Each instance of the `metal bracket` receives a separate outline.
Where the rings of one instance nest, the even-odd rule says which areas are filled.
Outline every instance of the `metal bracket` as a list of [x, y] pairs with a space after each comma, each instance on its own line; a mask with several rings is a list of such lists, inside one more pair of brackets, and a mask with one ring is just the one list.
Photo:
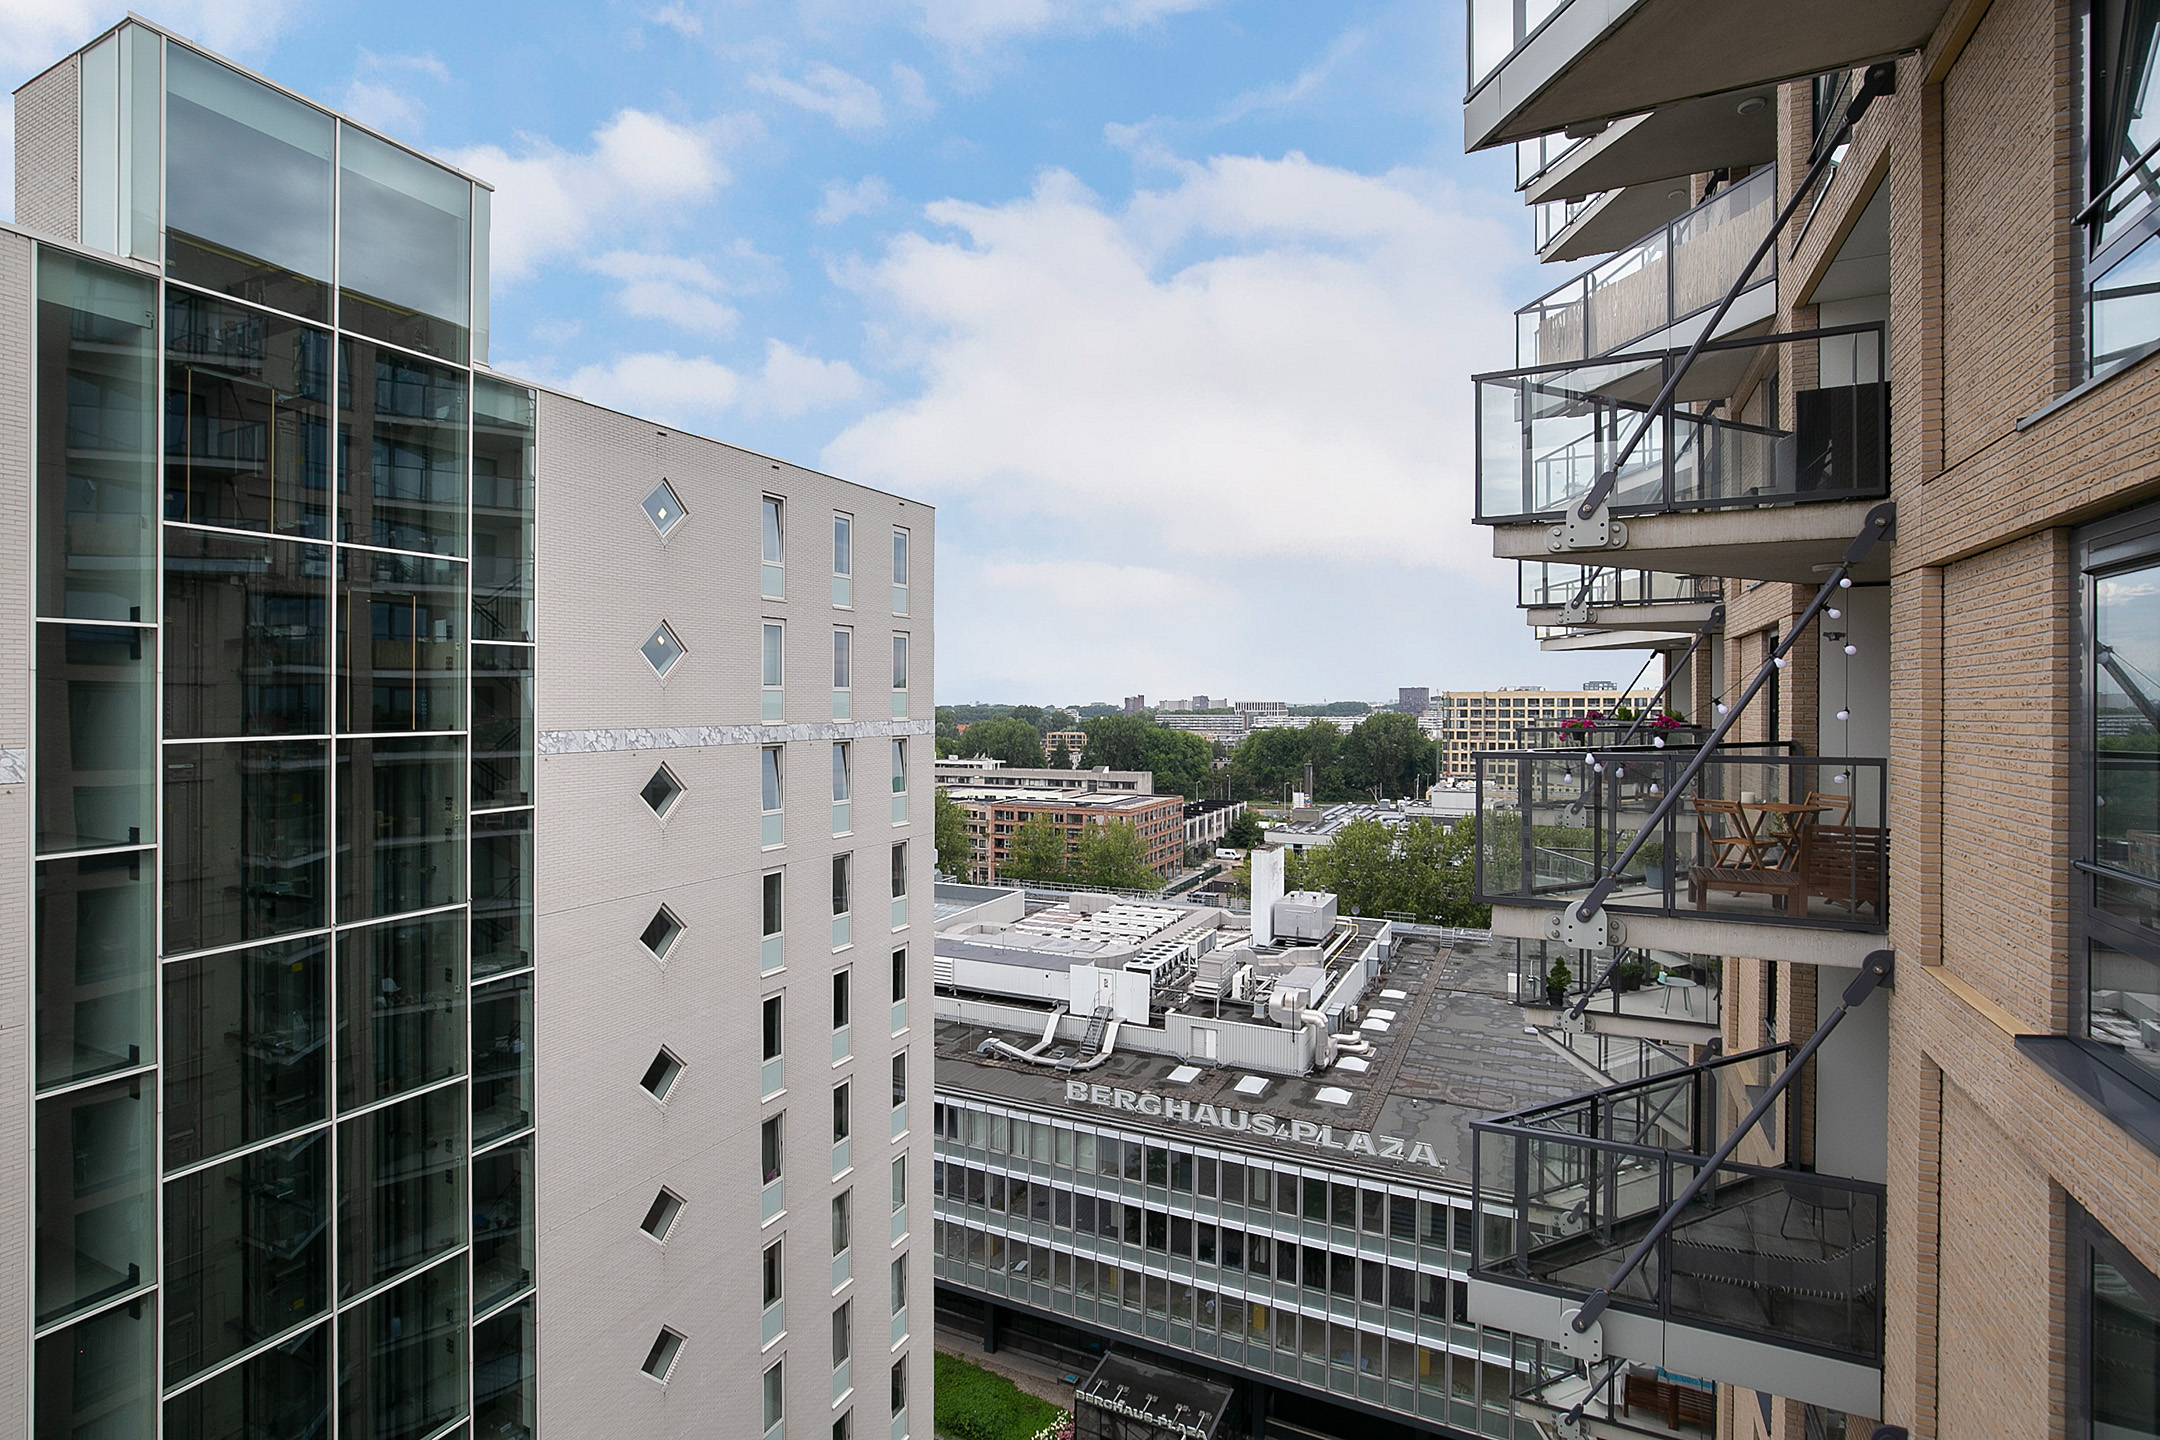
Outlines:
[[1594, 612], [1587, 601], [1579, 604], [1572, 600], [1563, 608], [1560, 617], [1560, 624], [1567, 626], [1584, 626], [1594, 623]]
[[1562, 1310], [1562, 1323], [1560, 1335], [1554, 1343], [1563, 1353], [1594, 1364], [1605, 1359], [1601, 1322], [1594, 1322], [1578, 1333], [1574, 1323], [1581, 1310], [1578, 1306]]
[[1569, 903], [1548, 922], [1548, 938], [1577, 949], [1597, 949], [1625, 945], [1625, 926], [1621, 920], [1608, 916], [1601, 906], [1588, 920], [1578, 919], [1576, 904]]
[[1547, 548], [1552, 552], [1626, 548], [1627, 540], [1626, 524], [1611, 519], [1610, 503], [1602, 503], [1587, 519], [1581, 516], [1578, 507], [1571, 506], [1565, 513], [1561, 524], [1550, 528]]

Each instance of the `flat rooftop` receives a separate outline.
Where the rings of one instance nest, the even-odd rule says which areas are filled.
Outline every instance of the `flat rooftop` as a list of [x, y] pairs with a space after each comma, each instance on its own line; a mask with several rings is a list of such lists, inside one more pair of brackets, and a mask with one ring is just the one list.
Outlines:
[[[1467, 1191], [1471, 1183], [1470, 1120], [1581, 1093], [1595, 1083], [1539, 1035], [1527, 1032], [1522, 1012], [1506, 996], [1516, 962], [1509, 942], [1434, 939], [1397, 933], [1390, 958], [1363, 1002], [1358, 1036], [1375, 1047], [1363, 1071], [1341, 1060], [1322, 1073], [1304, 1076], [1260, 1075], [1158, 1055], [1116, 1052], [1100, 1066], [1070, 1074], [974, 1052], [990, 1036], [1025, 1045], [1038, 1037], [944, 1018], [934, 1027], [937, 1087], [1117, 1126], [1155, 1131], [1217, 1148], [1388, 1174], [1423, 1185]], [[1175, 1120], [1066, 1096], [1068, 1083], [1153, 1095], [1253, 1116], [1266, 1113], [1281, 1127], [1274, 1135]], [[1293, 1138], [1292, 1121], [1328, 1127], [1328, 1137]], [[1370, 1135], [1374, 1154], [1348, 1148], [1355, 1131]], [[1223, 1001], [1225, 1018], [1249, 1016], [1250, 1006]], [[1235, 1089], [1253, 1078], [1267, 1082], [1255, 1096]]]

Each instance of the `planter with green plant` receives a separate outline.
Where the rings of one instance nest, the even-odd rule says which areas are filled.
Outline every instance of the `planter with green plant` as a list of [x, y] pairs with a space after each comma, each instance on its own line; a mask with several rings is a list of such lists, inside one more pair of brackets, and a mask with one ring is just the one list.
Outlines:
[[1643, 845], [1637, 854], [1637, 858], [1644, 868], [1645, 882], [1650, 889], [1662, 892], [1666, 886], [1664, 846], [1658, 841], [1652, 841]]
[[1546, 998], [1549, 1004], [1556, 1008], [1563, 1004], [1573, 977], [1572, 972], [1564, 960], [1556, 960], [1545, 977]]

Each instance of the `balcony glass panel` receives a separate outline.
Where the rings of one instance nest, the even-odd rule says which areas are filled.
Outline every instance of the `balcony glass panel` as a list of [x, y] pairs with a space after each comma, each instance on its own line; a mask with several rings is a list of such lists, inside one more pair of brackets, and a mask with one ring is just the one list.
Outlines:
[[155, 1085], [139, 1075], [39, 1100], [36, 1111], [35, 1222], [36, 1244], [35, 1319], [41, 1325], [131, 1292], [154, 1279], [156, 1266], [151, 1137]]
[[[1607, 1284], [1619, 1261], [1699, 1172], [1703, 1160], [1789, 1054], [1777, 1046], [1474, 1124], [1476, 1201], [1485, 1217], [1473, 1272], [1482, 1279], [1564, 1295], [1582, 1295]], [[1785, 1168], [1773, 1137], [1791, 1128], [1782, 1122], [1758, 1127], [1659, 1243], [1613, 1294], [1613, 1308], [1879, 1365], [1882, 1353], [1883, 1188], [1867, 1182]]]
[[[1570, 362], [1610, 354], [1716, 305], [1725, 295], [1776, 217], [1775, 171], [1767, 169], [1719, 193], [1589, 271], [1517, 311], [1517, 365], [1525, 367]], [[1751, 287], [1776, 279], [1775, 251], [1751, 276]]]
[[168, 955], [321, 927], [329, 922], [326, 869], [328, 746], [319, 740], [165, 746], [164, 943]]
[[332, 248], [334, 123], [328, 115], [175, 43], [166, 48], [167, 88], [166, 187], [167, 273], [174, 278], [328, 323]]
[[44, 853], [151, 843], [154, 838], [155, 633], [141, 628], [44, 623], [36, 625], [38, 746], [33, 750], [38, 799], [38, 849]]
[[225, 536], [171, 526], [166, 531], [165, 586], [165, 734], [167, 738], [234, 738], [283, 734], [320, 734], [327, 730], [331, 552], [329, 547]]
[[325, 1310], [329, 1292], [330, 1147], [327, 1132], [318, 1131], [285, 1144], [254, 1151], [170, 1182], [165, 1186], [166, 1260], [164, 1288], [166, 1382], [174, 1385]]
[[[1884, 930], [1888, 898], [1886, 761], [1871, 758], [1799, 757], [1725, 746], [1711, 756], [1622, 875], [1606, 904], [1608, 910], [1872, 931]], [[1493, 751], [1476, 755], [1480, 823], [1478, 898], [1491, 903], [1558, 906], [1581, 897], [1620, 858], [1693, 758], [1688, 749], [1665, 750]]]
[[154, 283], [142, 276], [45, 248], [39, 252], [37, 286], [36, 613], [53, 618], [124, 621], [154, 621], [154, 614], [155, 310]]
[[1518, 189], [1525, 188], [1551, 168], [1561, 159], [1586, 142], [1588, 137], [1570, 137], [1563, 134], [1551, 134], [1516, 142], [1516, 185]]
[[1525, 561], [1519, 562], [1519, 607], [1524, 608], [1565, 607], [1586, 591], [1588, 603], [1600, 607], [1706, 603], [1718, 599], [1718, 582], [1712, 579], [1614, 567]]
[[36, 869], [34, 912], [36, 1020], [36, 1083], [42, 1088], [136, 1067], [154, 1056], [155, 900], [150, 851], [42, 862]]
[[324, 1120], [328, 1114], [328, 1034], [329, 940], [316, 937], [174, 961], [165, 965], [165, 1154], [167, 1166], [186, 1165]]
[[[1858, 325], [1785, 336], [1710, 342], [1690, 367], [1667, 414], [1654, 424], [1620, 470], [1610, 501], [1617, 514], [1847, 500], [1883, 494], [1887, 487], [1889, 402], [1883, 326]], [[1656, 351], [1477, 377], [1479, 521], [1495, 523], [1558, 515], [1589, 492], [1599, 473], [1610, 466], [1683, 357], [1682, 351]], [[1780, 393], [1777, 376], [1814, 376], [1814, 386]]]
[[[465, 1242], [466, 1236], [465, 1114], [461, 1087], [450, 1086], [342, 1123], [338, 1130], [338, 1289], [345, 1299]], [[465, 1265], [459, 1260], [460, 1286]]]
[[164, 478], [166, 518], [233, 529], [258, 530], [316, 539], [329, 539], [331, 333], [249, 307], [171, 287], [166, 295], [165, 439]]
[[378, 1440], [423, 1440], [464, 1412], [468, 1379], [466, 1352], [468, 1332], [465, 1264], [460, 1259], [433, 1268], [340, 1317], [338, 1384], [339, 1434], [368, 1436]]
[[257, 1434], [315, 1436], [328, 1433], [331, 1380], [330, 1326], [324, 1323], [300, 1338], [279, 1344], [166, 1402], [164, 1434], [172, 1440], [235, 1440]]
[[1568, 0], [1468, 0], [1468, 88], [1473, 91], [1496, 70], [1555, 13], [1564, 7]]

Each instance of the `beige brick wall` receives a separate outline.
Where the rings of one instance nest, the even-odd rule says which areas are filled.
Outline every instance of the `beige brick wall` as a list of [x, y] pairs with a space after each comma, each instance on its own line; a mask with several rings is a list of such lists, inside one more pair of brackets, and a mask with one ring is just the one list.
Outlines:
[[15, 219], [24, 227], [72, 241], [78, 238], [78, 176], [80, 164], [78, 58], [71, 56], [17, 90], [15, 97]]

